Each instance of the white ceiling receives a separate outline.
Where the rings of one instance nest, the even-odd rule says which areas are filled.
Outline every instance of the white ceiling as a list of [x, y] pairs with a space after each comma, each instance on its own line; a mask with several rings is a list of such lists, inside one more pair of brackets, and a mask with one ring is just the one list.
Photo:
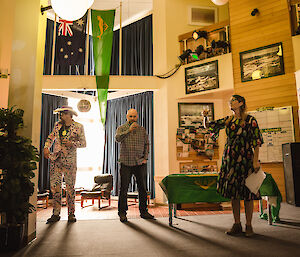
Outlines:
[[[93, 96], [86, 94], [73, 92], [73, 90], [65, 90], [51, 89], [47, 89], [49, 90], [44, 89], [42, 92], [46, 94], [54, 95], [59, 96], [75, 98], [80, 99], [84, 99], [92, 101], [97, 101], [97, 96]], [[107, 100], [110, 100], [119, 98], [144, 92], [149, 91], [147, 90], [132, 90], [128, 89], [126, 90], [116, 90], [112, 92], [108, 92]], [[94, 90], [90, 90], [90, 89], [87, 91], [96, 91]]]
[[94, 3], [91, 8], [94, 9], [102, 10], [109, 9], [116, 9], [115, 20], [115, 29], [119, 28], [120, 22], [120, 2], [122, 2], [122, 25], [124, 26], [129, 24], [145, 16], [152, 11], [152, 0], [122, 0], [124, 1], [116, 0], [95, 0]]
[[[92, 5], [91, 9], [102, 10], [116, 9], [115, 19], [115, 23], [114, 30], [118, 29], [120, 25], [120, 2], [122, 2], [122, 26], [125, 26], [142, 18], [146, 16], [152, 12], [152, 0], [95, 0], [93, 5]], [[47, 17], [53, 20], [54, 20], [54, 14], [53, 10], [47, 12]], [[49, 6], [51, 1], [49, 0]]]

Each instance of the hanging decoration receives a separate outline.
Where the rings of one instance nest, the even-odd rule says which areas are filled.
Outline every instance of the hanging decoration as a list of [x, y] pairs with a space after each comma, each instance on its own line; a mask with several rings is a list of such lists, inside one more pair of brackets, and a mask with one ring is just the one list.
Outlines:
[[95, 0], [51, 0], [51, 5], [55, 13], [61, 18], [68, 21], [72, 21], [77, 20], [84, 16], [87, 11], [92, 5], [94, 1]]
[[91, 15], [92, 24], [93, 40], [93, 51], [95, 66], [95, 71], [100, 112], [101, 120], [104, 126], [106, 117], [107, 93], [108, 91], [110, 68], [111, 58], [112, 45], [113, 39], [113, 31], [115, 14], [115, 10], [107, 10], [103, 11], [97, 10], [92, 10]]
[[89, 100], [83, 99], [79, 101], [77, 105], [77, 109], [81, 112], [89, 112], [91, 108], [91, 104]]
[[227, 4], [229, 0], [211, 0], [214, 4], [219, 5], [223, 5]]

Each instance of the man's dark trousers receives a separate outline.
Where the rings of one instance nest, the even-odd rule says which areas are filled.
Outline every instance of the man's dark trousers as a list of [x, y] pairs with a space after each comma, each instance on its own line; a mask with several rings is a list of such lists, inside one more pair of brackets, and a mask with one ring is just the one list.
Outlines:
[[121, 184], [119, 192], [118, 211], [119, 215], [121, 214], [125, 214], [128, 209], [127, 198], [127, 194], [129, 185], [132, 175], [135, 175], [136, 180], [138, 188], [139, 198], [139, 207], [140, 213], [144, 213], [147, 212], [147, 193], [146, 189], [147, 169], [147, 165], [145, 164], [134, 166], [127, 166], [123, 164], [121, 164], [120, 172]]

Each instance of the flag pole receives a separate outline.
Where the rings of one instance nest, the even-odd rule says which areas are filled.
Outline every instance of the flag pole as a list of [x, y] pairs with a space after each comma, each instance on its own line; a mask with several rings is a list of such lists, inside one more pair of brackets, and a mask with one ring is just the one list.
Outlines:
[[53, 75], [54, 73], [54, 60], [55, 54], [56, 38], [56, 12], [55, 15], [54, 24], [53, 39], [52, 44], [53, 48], [52, 49], [51, 64], [51, 69], [50, 74]]
[[89, 34], [90, 18], [90, 9], [88, 9], [87, 16], [87, 26], [86, 30], [87, 34], [86, 39], [86, 45], [85, 62], [85, 75], [89, 75], [88, 72], [88, 65], [89, 49], [89, 45], [90, 47], [89, 40]]
[[120, 3], [120, 24], [119, 39], [119, 76], [123, 75], [122, 74], [122, 0]]

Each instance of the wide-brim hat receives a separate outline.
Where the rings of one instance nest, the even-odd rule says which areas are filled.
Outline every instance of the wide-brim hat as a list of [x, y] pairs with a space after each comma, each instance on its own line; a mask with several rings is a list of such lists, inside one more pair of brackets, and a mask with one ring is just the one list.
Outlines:
[[61, 107], [60, 107], [53, 111], [54, 115], [55, 114], [62, 112], [67, 111], [76, 116], [78, 116], [77, 112], [74, 111], [72, 107], [68, 106], [63, 106]]

